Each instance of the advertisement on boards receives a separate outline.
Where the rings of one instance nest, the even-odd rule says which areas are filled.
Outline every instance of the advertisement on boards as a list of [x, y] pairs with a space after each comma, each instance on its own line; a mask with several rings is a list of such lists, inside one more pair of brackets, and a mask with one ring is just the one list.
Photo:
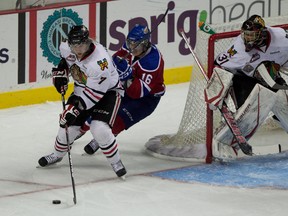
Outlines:
[[0, 92], [4, 90], [9, 91], [7, 90], [12, 90], [17, 86], [17, 82], [18, 64], [17, 66], [18, 58], [18, 38], [17, 31], [18, 21], [17, 16], [13, 15], [4, 15], [0, 17], [0, 59]]
[[[62, 39], [65, 38], [72, 25], [79, 24], [83, 24], [90, 28], [95, 28], [95, 38], [106, 47], [111, 54], [121, 47], [129, 30], [137, 23], [146, 25], [153, 31], [151, 35], [151, 41], [158, 46], [164, 57], [166, 69], [175, 69], [191, 65], [192, 61], [190, 53], [177, 30], [183, 28], [193, 49], [197, 42], [197, 34], [199, 18], [201, 12], [206, 11], [207, 15], [206, 22], [213, 24], [232, 22], [242, 22], [250, 16], [255, 13], [264, 17], [268, 17], [288, 15], [288, 0], [244, 0], [240, 1], [222, 0], [209, 0], [205, 1], [187, 0], [178, 1], [174, 0], [145, 1], [139, 0], [120, 0], [115, 1], [90, 4], [68, 7], [64, 7], [37, 11], [32, 13], [26, 12], [24, 16], [24, 24], [20, 15], [16, 14], [0, 16], [0, 25], [7, 28], [1, 29], [0, 60], [1, 69], [0, 73], [9, 73], [8, 77], [1, 81], [0, 91], [4, 92], [22, 89], [51, 86], [51, 69], [56, 66], [60, 58], [58, 48]], [[168, 7], [170, 9], [164, 20], [159, 25], [159, 21]], [[24, 31], [19, 31], [21, 26], [25, 26]], [[26, 38], [24, 45], [22, 37]], [[19, 82], [19, 76], [21, 76], [21, 82]]]
[[51, 71], [52, 67], [56, 67], [60, 60], [60, 54], [59, 47], [62, 40], [67, 39], [67, 35], [72, 26], [76, 25], [80, 25], [85, 23], [86, 26], [89, 21], [87, 16], [88, 12], [88, 5], [83, 5], [81, 6], [77, 6], [70, 8], [60, 8], [58, 9], [41, 11], [39, 14], [39, 18], [37, 22], [37, 41], [40, 41], [37, 44], [37, 71], [36, 69], [37, 77], [37, 82], [45, 83], [47, 85], [51, 85]]
[[[196, 46], [199, 16], [202, 11], [207, 11], [207, 18], [206, 22], [212, 24], [221, 24], [231, 22], [242, 22], [250, 16], [254, 14], [258, 14], [265, 17], [284, 15], [288, 15], [288, 1], [273, 0], [264, 0], [260, 1], [256, 0], [230, 1], [232, 0], [217, 0], [197, 1], [189, 0], [173, 1], [169, 0], [163, 1], [159, 1], [123, 0], [121, 1], [114, 1], [108, 4], [108, 10], [107, 14], [114, 14], [107, 17], [107, 28], [108, 39], [107, 48], [112, 51], [117, 50], [121, 45], [130, 29], [137, 23], [141, 23], [150, 27], [152, 31], [157, 24], [161, 14], [164, 14], [166, 8], [171, 8], [163, 22], [155, 30], [151, 35], [151, 42], [157, 44], [163, 54], [167, 68], [185, 66], [191, 64], [191, 58], [190, 53], [181, 37], [178, 33], [178, 29], [184, 29], [192, 48]], [[126, 2], [132, 6], [128, 7], [122, 2]]]
[[[240, 2], [224, 0], [215, 1], [191, 1], [193, 0], [171, 1], [166, 0], [160, 1], [122, 0], [107, 3], [106, 8], [100, 6], [100, 4], [96, 4], [97, 10], [95, 21], [96, 29], [96, 39], [101, 43], [107, 47], [108, 51], [112, 54], [122, 46], [125, 41], [126, 36], [136, 23], [140, 23], [149, 27], [153, 32], [151, 35], [151, 42], [157, 45], [162, 53], [165, 60], [165, 68], [176, 68], [191, 65], [191, 58], [190, 53], [178, 32], [178, 29], [184, 29], [192, 47], [195, 47], [197, 40], [197, 34], [200, 11], [206, 11], [208, 15], [206, 22], [213, 24], [240, 21], [244, 20], [251, 15], [256, 13], [265, 16], [277, 16], [288, 12], [282, 8], [287, 7], [287, 1], [274, 1], [273, 6], [271, 0], [258, 1], [244, 0]], [[89, 16], [88, 6], [66, 8], [57, 10], [48, 10], [40, 13], [40, 18], [37, 25], [39, 32], [41, 44], [37, 52], [41, 58], [41, 62], [36, 69], [40, 70], [43, 78], [49, 77], [49, 65], [56, 65], [59, 60], [59, 54], [58, 47], [60, 39], [65, 36], [73, 23], [82, 23], [87, 26], [90, 21]], [[170, 9], [163, 22], [159, 24], [161, 17], [165, 12], [168, 7]], [[54, 34], [60, 36], [51, 39]], [[104, 24], [103, 20], [103, 13], [106, 19]], [[64, 29], [55, 28], [60, 26]], [[126, 6], [131, 4], [131, 8]], [[44, 40], [48, 41], [46, 45]], [[48, 33], [46, 37], [44, 33]], [[45, 59], [49, 61], [45, 63]]]

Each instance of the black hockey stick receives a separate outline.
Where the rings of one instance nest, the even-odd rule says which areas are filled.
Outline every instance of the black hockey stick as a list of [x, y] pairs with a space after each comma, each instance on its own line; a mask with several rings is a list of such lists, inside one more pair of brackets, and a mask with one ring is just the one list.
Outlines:
[[153, 29], [149, 32], [150, 36], [158, 27], [164, 19], [168, 13], [168, 11], [174, 9], [170, 7], [169, 8], [169, 4], [164, 14], [158, 23], [154, 28], [155, 29]]
[[[244, 154], [252, 156], [250, 155], [254, 154], [252, 152], [252, 148], [248, 143], [246, 139], [242, 134], [231, 112], [228, 108], [225, 102], [223, 102], [222, 109], [218, 108], [225, 121], [236, 140], [239, 145], [240, 148]], [[179, 32], [184, 40], [189, 49], [199, 68], [206, 81], [208, 82], [208, 77], [202, 65], [191, 46], [190, 45], [186, 36], [183, 30], [179, 30]]]
[[[147, 33], [147, 37], [151, 35], [158, 27], [162, 22], [168, 13], [168, 11], [174, 9], [171, 7], [169, 7], [169, 4], [164, 14], [158, 23], [154, 28], [154, 29], [150, 31]], [[133, 51], [134, 50], [146, 39], [142, 39], [144, 40], [138, 42], [134, 48], [130, 50], [129, 48], [127, 47], [129, 50], [129, 51], [124, 57], [119, 60], [120, 63], [122, 60], [127, 58], [129, 54], [130, 55]]]
[[[71, 147], [69, 139], [68, 128], [68, 127], [66, 124], [65, 126], [66, 140], [68, 148], [68, 154], [69, 164], [71, 180], [72, 184], [73, 196], [73, 201], [75, 205], [77, 202], [76, 195], [76, 191], [74, 178], [73, 173], [73, 167], [71, 153]], [[65, 98], [63, 93], [62, 92], [61, 96], [63, 108], [63, 112], [65, 109]]]

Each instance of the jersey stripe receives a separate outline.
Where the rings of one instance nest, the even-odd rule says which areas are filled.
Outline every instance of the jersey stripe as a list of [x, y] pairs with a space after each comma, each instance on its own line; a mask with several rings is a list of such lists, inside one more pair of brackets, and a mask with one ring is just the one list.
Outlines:
[[87, 88], [87, 86], [86, 86], [83, 92], [84, 95], [94, 103], [96, 103], [103, 97], [105, 93], [98, 91], [97, 91]]
[[121, 97], [118, 93], [116, 99], [116, 100], [112, 115], [110, 116], [112, 116], [109, 122], [109, 125], [113, 125], [115, 121], [118, 111], [119, 108], [121, 103]]

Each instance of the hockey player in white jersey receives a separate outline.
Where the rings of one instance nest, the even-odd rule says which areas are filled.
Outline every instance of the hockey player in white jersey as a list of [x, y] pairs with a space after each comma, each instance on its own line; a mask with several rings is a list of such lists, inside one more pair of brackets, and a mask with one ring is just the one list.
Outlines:
[[[257, 67], [263, 62], [269, 70], [274, 69], [278, 72], [281, 67], [288, 67], [288, 38], [287, 33], [284, 29], [266, 26], [264, 21], [259, 15], [253, 15], [242, 24], [241, 33], [227, 51], [221, 53], [216, 57], [215, 64], [226, 70], [234, 73], [233, 84], [239, 108], [242, 105], [246, 98], [253, 88], [256, 83], [260, 83], [269, 88], [269, 87], [260, 77], [257, 71]], [[276, 73], [275, 82], [282, 85], [286, 82], [281, 78], [280, 73]], [[273, 91], [278, 91], [274, 89]]]
[[66, 154], [68, 149], [65, 126], [67, 128], [70, 145], [72, 145], [75, 139], [80, 134], [80, 128], [88, 117], [92, 116], [92, 121], [90, 126], [90, 130], [94, 139], [98, 142], [102, 151], [110, 163], [117, 176], [120, 177], [126, 174], [126, 169], [121, 161], [117, 143], [111, 129], [114, 123], [117, 112], [121, 101], [121, 97], [124, 91], [119, 80], [119, 77], [111, 58], [106, 49], [100, 44], [92, 41], [89, 37], [89, 30], [83, 25], [73, 26], [68, 35], [68, 41], [61, 43], [60, 50], [62, 58], [57, 68], [52, 69], [54, 85], [59, 93], [65, 94], [67, 87], [69, 74], [74, 79], [74, 91], [70, 96], [67, 101], [65, 109], [60, 116], [60, 127], [55, 141], [54, 150], [51, 154], [41, 157], [38, 162], [40, 166], [44, 167], [59, 162]]
[[[266, 26], [264, 21], [260, 15], [253, 15], [242, 24], [241, 31], [241, 35], [239, 35], [229, 49], [219, 54], [215, 60], [215, 66], [223, 69], [233, 74], [232, 82], [229, 83], [232, 87], [229, 92], [233, 97], [236, 109], [235, 118], [241, 131], [248, 141], [253, 135], [266, 118], [271, 110], [274, 114], [274, 118], [278, 120], [284, 129], [288, 132], [288, 106], [286, 90], [287, 86], [285, 81], [281, 76], [279, 70], [288, 67], [288, 36], [286, 31], [282, 28]], [[215, 134], [214, 139], [218, 142], [233, 146], [233, 142], [236, 143], [228, 128], [222, 127]], [[269, 77], [276, 85], [269, 85], [267, 81], [263, 75], [267, 75], [269, 72]], [[274, 86], [280, 86], [280, 90]], [[263, 67], [259, 67], [265, 65], [263, 74]]]

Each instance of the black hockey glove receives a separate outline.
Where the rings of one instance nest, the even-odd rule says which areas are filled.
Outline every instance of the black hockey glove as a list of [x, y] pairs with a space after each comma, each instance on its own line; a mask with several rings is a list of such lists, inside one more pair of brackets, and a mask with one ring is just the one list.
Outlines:
[[67, 108], [61, 113], [63, 114], [60, 114], [60, 119], [59, 121], [60, 127], [64, 127], [63, 128], [67, 125], [68, 126], [72, 124], [76, 119], [79, 115], [80, 114], [80, 110], [73, 105], [69, 104]]
[[121, 58], [117, 56], [113, 56], [113, 61], [117, 68], [117, 71], [119, 75], [119, 77], [121, 81], [125, 81], [131, 78], [132, 78], [132, 69], [126, 60]]
[[68, 75], [68, 71], [65, 69], [61, 70], [57, 68], [52, 68], [53, 82], [54, 85], [57, 91], [61, 94], [65, 94], [68, 88], [68, 81], [69, 83]]
[[74, 122], [81, 112], [81, 111], [86, 110], [86, 105], [82, 98], [78, 96], [76, 96], [73, 92], [68, 99], [66, 109], [60, 115], [60, 119], [59, 121], [60, 127], [65, 127], [66, 125], [69, 126]]

